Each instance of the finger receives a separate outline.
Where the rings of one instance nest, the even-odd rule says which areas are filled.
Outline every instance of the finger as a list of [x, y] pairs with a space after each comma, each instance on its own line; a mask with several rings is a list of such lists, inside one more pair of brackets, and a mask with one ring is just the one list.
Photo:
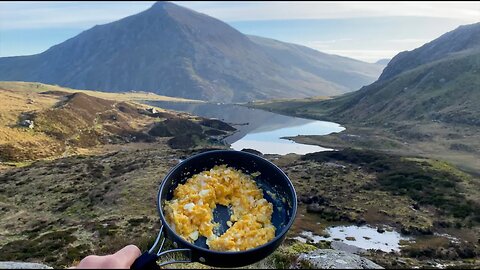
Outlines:
[[85, 269], [94, 269], [99, 267], [97, 266], [103, 264], [104, 258], [103, 256], [90, 255], [81, 260], [79, 264], [78, 264], [76, 268]]
[[140, 250], [137, 246], [133, 245], [129, 245], [114, 253], [116, 254], [110, 255], [115, 259], [116, 259], [119, 264], [126, 268], [130, 268], [130, 267], [137, 258], [141, 255], [141, 251]]

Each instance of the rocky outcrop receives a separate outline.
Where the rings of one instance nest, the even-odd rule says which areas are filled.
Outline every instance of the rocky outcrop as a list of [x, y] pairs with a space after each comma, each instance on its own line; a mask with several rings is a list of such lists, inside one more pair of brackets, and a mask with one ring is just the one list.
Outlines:
[[342, 251], [331, 250], [325, 249], [318, 249], [307, 253], [301, 254], [298, 258], [296, 263], [295, 268], [306, 269], [304, 268], [323, 269], [382, 269], [384, 268], [367, 259], [360, 257], [360, 256]]
[[42, 264], [37, 263], [17, 262], [10, 261], [6, 261], [4, 262], [0, 262], [0, 269], [53, 269], [52, 267]]

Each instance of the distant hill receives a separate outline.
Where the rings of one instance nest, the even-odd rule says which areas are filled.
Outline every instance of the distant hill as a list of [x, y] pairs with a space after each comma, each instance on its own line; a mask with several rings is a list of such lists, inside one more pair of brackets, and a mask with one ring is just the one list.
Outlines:
[[385, 66], [392, 60], [387, 58], [386, 58], [384, 59], [380, 59], [374, 63], [381, 65], [385, 65]]
[[151, 96], [153, 101], [165, 98], [160, 96], [134, 93], [128, 95], [78, 90], [37, 83], [17, 82], [0, 82], [0, 141], [0, 162], [20, 162], [42, 158], [50, 158], [75, 154], [95, 152], [97, 147], [119, 145], [132, 142], [153, 143], [158, 142], [158, 137], [171, 137], [166, 143], [173, 148], [186, 148], [216, 142], [219, 138], [230, 135], [236, 129], [218, 120], [204, 118], [166, 110], [137, 103], [135, 100], [145, 99]]
[[291, 106], [286, 102], [274, 105], [281, 110], [299, 114], [339, 120], [345, 122], [365, 122], [381, 124], [391, 121], [414, 120], [428, 120], [475, 125], [480, 125], [480, 23], [462, 26], [412, 51], [400, 53], [391, 60], [380, 77], [378, 81], [355, 92], [346, 94], [337, 98], [321, 101], [314, 101], [306, 100], [302, 103], [297, 100]]
[[163, 95], [213, 101], [247, 101], [259, 99], [305, 97], [323, 95], [336, 95], [355, 90], [376, 80], [381, 72], [383, 66], [319, 52], [305, 47], [264, 38], [247, 36], [219, 20], [168, 2], [157, 2], [150, 9], [108, 24], [98, 25], [37, 55], [0, 58], [0, 80], [19, 81], [33, 81], [81, 89], [89, 89], [115, 92], [136, 90], [152, 92]]

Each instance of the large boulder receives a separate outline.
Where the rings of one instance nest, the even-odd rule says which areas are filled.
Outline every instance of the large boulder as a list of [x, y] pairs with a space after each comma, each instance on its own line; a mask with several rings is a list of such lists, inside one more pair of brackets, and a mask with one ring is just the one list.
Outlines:
[[5, 262], [0, 262], [0, 269], [54, 269], [51, 267], [43, 264], [35, 263], [19, 262], [7, 261], [3, 261]]
[[325, 249], [318, 249], [307, 253], [301, 254], [297, 260], [296, 267], [302, 268], [325, 269], [382, 269], [384, 268], [367, 259], [361, 257], [357, 255], [341, 251]]

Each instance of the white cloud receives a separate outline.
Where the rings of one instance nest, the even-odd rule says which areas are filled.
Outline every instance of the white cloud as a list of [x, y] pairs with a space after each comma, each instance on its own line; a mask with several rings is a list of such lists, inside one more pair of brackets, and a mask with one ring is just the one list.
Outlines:
[[[174, 2], [178, 4], [226, 21], [270, 20], [285, 19], [315, 19], [338, 18], [378, 17], [391, 16], [418, 16], [460, 19], [466, 23], [479, 21], [480, 15], [480, 2], [350, 2], [330, 2], [326, 1], [308, 2], [218, 2], [206, 1], [200, 2], [182, 1]], [[129, 2], [0, 2], [0, 28], [5, 29], [48, 28], [69, 27], [86, 28], [120, 19], [126, 16], [135, 14], [150, 7], [154, 3], [150, 1], [131, 1]]]
[[340, 39], [322, 40], [316, 40], [309, 42], [312, 44], [318, 45], [327, 44], [332, 44], [340, 42], [350, 41], [354, 40], [350, 38], [342, 38]]
[[365, 2], [361, 1], [355, 2], [333, 2], [327, 1], [303, 2], [299, 1], [293, 2], [257, 2], [246, 4], [243, 2], [230, 2], [226, 3], [216, 2], [203, 2], [177, 1], [179, 5], [193, 8], [198, 11], [228, 21], [265, 20], [288, 19], [321, 19], [344, 18], [376, 17], [391, 16], [418, 16], [448, 18], [462, 20], [466, 22], [475, 22], [479, 20], [480, 16], [480, 2], [463, 2], [459, 1], [439, 2], [390, 2]]
[[408, 43], [419, 44], [423, 44], [430, 41], [430, 39], [426, 39], [412, 38], [406, 38], [402, 39], [393, 39], [387, 40], [388, 42], [395, 43], [405, 43], [410, 44]]
[[[343, 50], [331, 49], [327, 49], [321, 48], [322, 52], [339, 55], [356, 59], [367, 62], [375, 62], [381, 59], [388, 58], [392, 58], [402, 50], [385, 50], [381, 49], [367, 50], [368, 49], [362, 50], [349, 50], [347, 49]], [[318, 48], [312, 47], [315, 49], [320, 49]]]

